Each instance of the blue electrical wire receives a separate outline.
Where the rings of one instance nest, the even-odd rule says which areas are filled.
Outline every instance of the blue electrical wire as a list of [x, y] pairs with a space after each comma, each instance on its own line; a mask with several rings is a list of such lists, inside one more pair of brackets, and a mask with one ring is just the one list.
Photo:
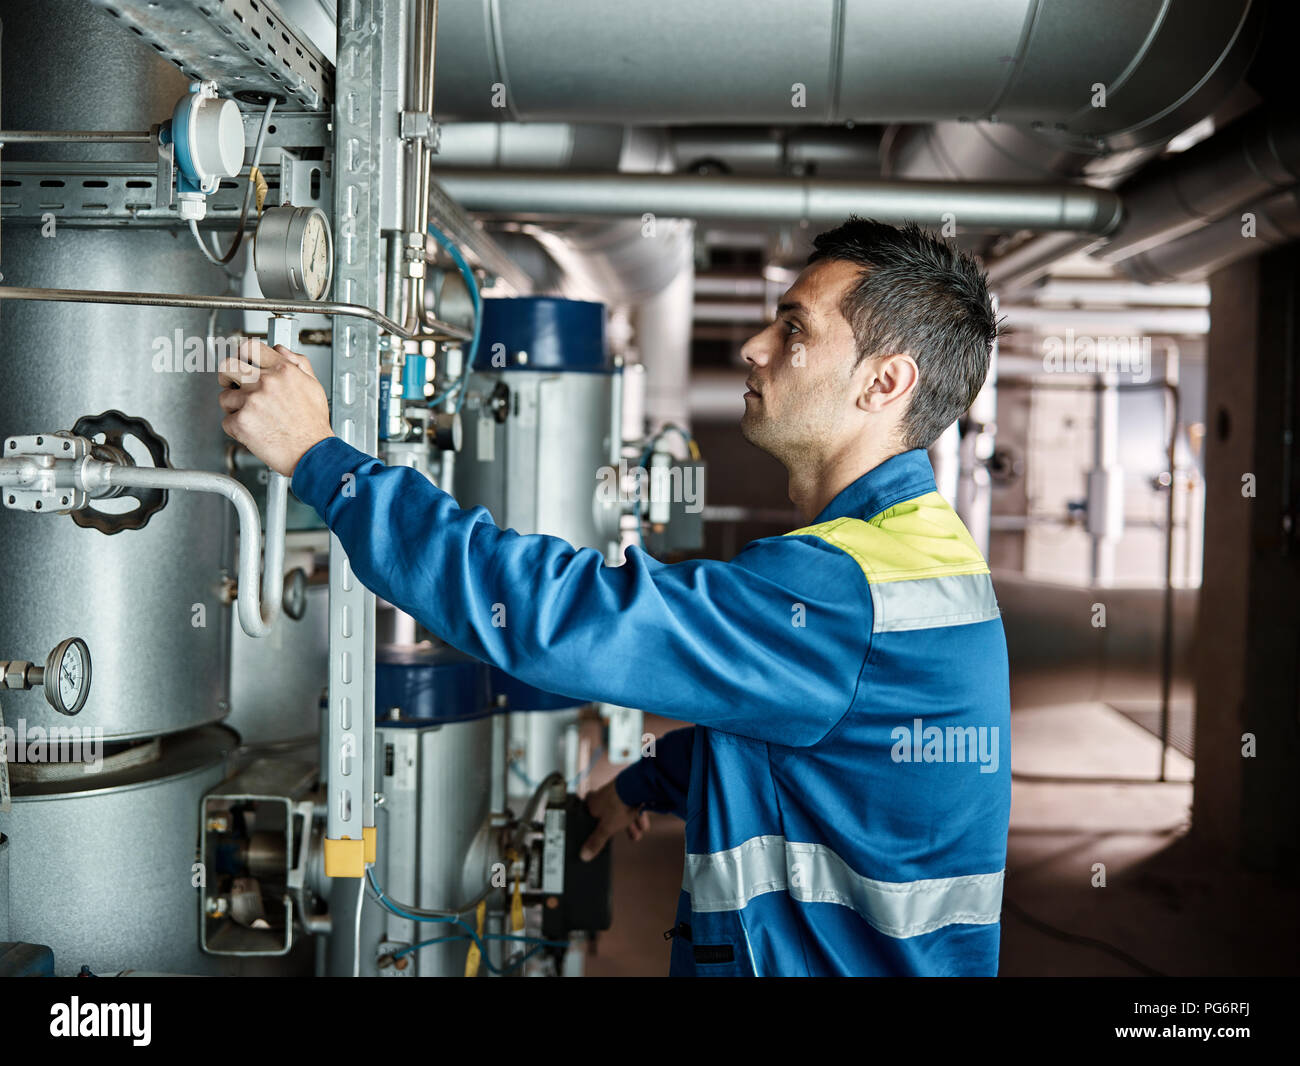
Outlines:
[[[479, 947], [483, 962], [492, 973], [502, 975], [517, 967], [538, 951], [547, 946], [569, 946], [567, 941], [552, 941], [526, 937], [519, 938], [498, 934], [485, 934], [482, 939], [470, 925], [458, 917], [414, 915], [397, 906], [386, 897], [373, 872], [373, 868], [367, 867], [366, 876], [377, 902], [391, 913], [408, 921], [458, 925], [465, 932], [454, 936], [437, 938], [401, 949], [402, 955], [421, 946], [458, 939], [471, 939]], [[490, 960], [483, 939], [520, 939], [533, 942], [538, 946], [504, 970], [496, 968]]]
[[[453, 935], [425, 940], [407, 946], [393, 953], [392, 958], [396, 960], [426, 947], [445, 942], [469, 940], [465, 935]], [[535, 947], [526, 952], [499, 973], [507, 974], [517, 969], [539, 952], [549, 943], [558, 943], [568, 947], [567, 942], [541, 942]], [[488, 937], [492, 939], [506, 939], [497, 937]], [[516, 938], [520, 939], [533, 939], [531, 938]]]
[[473, 301], [475, 317], [472, 336], [467, 351], [464, 356], [464, 364], [461, 376], [445, 393], [430, 400], [430, 406], [443, 402], [452, 396], [456, 396], [455, 412], [459, 412], [463, 404], [468, 380], [476, 359], [481, 336], [482, 316], [482, 299], [474, 274], [459, 250], [439, 228], [430, 223], [427, 230], [449, 254], [464, 279]]

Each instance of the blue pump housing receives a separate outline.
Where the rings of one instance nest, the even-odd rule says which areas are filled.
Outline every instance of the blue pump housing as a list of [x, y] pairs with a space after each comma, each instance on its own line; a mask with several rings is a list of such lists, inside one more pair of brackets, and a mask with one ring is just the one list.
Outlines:
[[615, 369], [606, 345], [605, 304], [549, 297], [486, 298], [482, 302], [482, 330], [474, 369], [487, 372], [494, 370], [517, 370], [611, 372]]

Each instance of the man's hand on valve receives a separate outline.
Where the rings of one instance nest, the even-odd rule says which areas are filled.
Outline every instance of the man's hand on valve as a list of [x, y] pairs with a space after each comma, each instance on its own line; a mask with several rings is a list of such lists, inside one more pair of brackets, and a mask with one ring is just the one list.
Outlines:
[[291, 478], [299, 460], [314, 444], [333, 435], [326, 393], [306, 357], [279, 346], [273, 348], [257, 340], [245, 340], [240, 343], [238, 356], [223, 360], [218, 368], [218, 381], [223, 387], [218, 400], [226, 414], [222, 424], [223, 430], [278, 473]]

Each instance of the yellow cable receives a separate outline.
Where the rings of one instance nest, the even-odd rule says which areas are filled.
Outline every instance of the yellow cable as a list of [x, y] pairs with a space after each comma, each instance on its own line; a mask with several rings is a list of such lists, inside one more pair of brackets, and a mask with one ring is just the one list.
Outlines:
[[253, 182], [255, 187], [255, 199], [258, 216], [262, 215], [264, 202], [269, 190], [269, 186], [259, 168], [255, 166], [250, 169], [249, 180]]

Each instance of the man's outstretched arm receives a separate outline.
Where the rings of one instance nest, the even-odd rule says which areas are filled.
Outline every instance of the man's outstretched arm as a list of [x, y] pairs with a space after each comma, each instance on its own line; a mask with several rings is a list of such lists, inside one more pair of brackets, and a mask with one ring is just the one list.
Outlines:
[[794, 746], [810, 745], [826, 734], [850, 704], [870, 633], [870, 596], [860, 569], [846, 554], [811, 537], [771, 538], [751, 544], [731, 563], [703, 560], [665, 565], [632, 547], [623, 566], [607, 566], [599, 550], [571, 546], [560, 538], [499, 529], [483, 507], [465, 510], [415, 469], [387, 466], [332, 437], [315, 445], [300, 461], [291, 482], [296, 496], [315, 508], [340, 540], [361, 582], [456, 647], [548, 692], [629, 706]]
[[623, 566], [607, 567], [600, 552], [545, 535], [523, 535], [496, 527], [485, 508], [464, 509], [420, 473], [406, 467], [388, 467], [330, 434], [324, 392], [303, 356], [262, 345], [249, 347], [248, 358], [223, 364], [221, 383], [240, 387], [222, 392], [223, 428], [279, 472], [292, 474], [295, 495], [315, 508], [340, 541], [359, 580], [453, 645], [544, 691], [643, 709], [766, 741], [795, 746], [814, 745], [837, 723], [851, 703], [872, 631], [871, 599], [863, 572], [848, 554], [813, 536], [772, 537], [751, 543], [730, 563], [701, 559], [666, 566], [632, 547]]

